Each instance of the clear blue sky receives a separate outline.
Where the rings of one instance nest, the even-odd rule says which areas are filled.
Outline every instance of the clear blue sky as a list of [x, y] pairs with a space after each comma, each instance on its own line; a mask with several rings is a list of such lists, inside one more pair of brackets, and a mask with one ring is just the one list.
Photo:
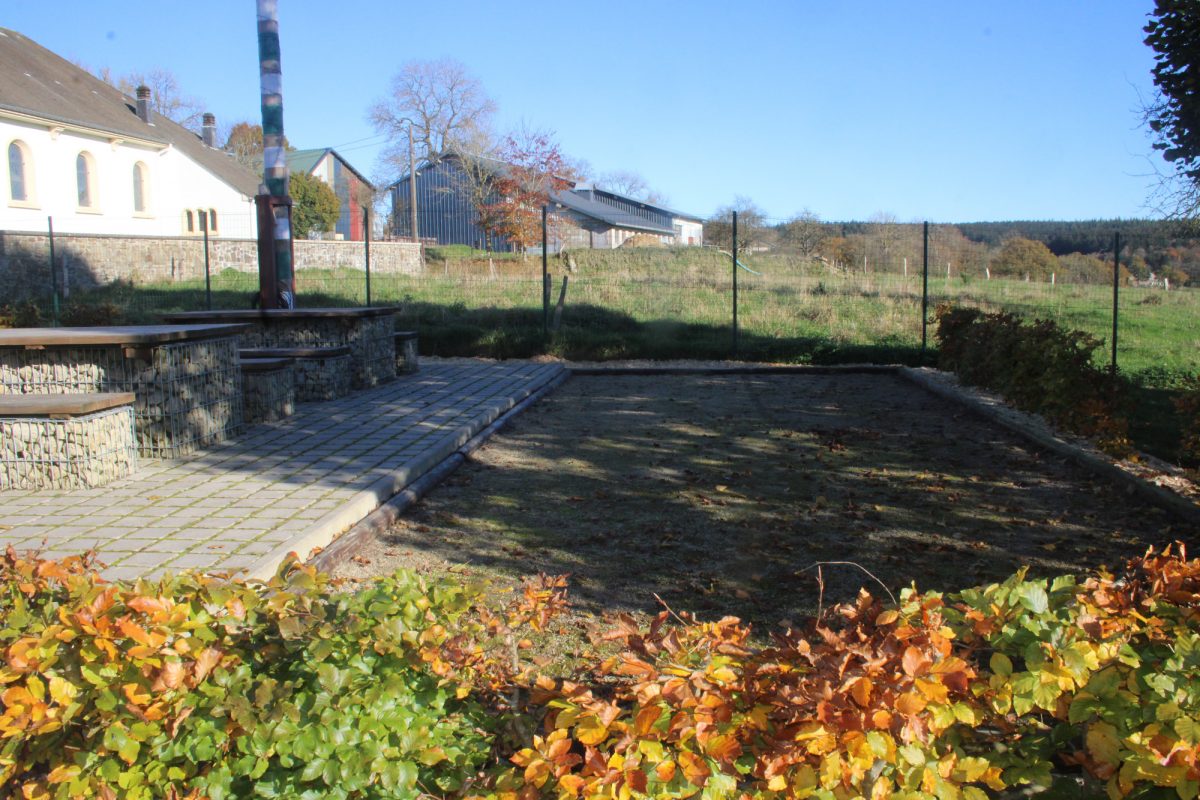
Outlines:
[[[405, 60], [453, 56], [468, 65], [498, 104], [500, 128], [526, 123], [555, 130], [564, 152], [587, 160], [596, 171], [635, 170], [678, 208], [705, 216], [743, 194], [775, 218], [808, 208], [828, 220], [863, 219], [882, 211], [903, 220], [955, 221], [1148, 216], [1145, 205], [1154, 165], [1162, 166], [1138, 118], [1139, 97], [1151, 97], [1152, 56], [1141, 31], [1153, 0], [846, 1], [797, 0], [671, 3], [635, 2], [404, 2], [400, 0], [280, 0], [286, 134], [295, 147], [334, 146], [362, 171], [373, 176], [380, 143], [364, 114]], [[223, 122], [259, 119], [255, 0], [4, 0], [0, 21], [65, 57], [116, 73], [166, 67]]]

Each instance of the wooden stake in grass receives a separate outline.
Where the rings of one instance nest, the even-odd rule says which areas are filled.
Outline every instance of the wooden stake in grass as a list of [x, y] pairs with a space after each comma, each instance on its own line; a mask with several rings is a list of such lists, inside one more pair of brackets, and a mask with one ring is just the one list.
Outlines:
[[568, 283], [568, 276], [564, 274], [560, 292], [558, 298], [553, 317], [552, 326], [552, 331], [556, 332], [559, 330], [561, 323]]

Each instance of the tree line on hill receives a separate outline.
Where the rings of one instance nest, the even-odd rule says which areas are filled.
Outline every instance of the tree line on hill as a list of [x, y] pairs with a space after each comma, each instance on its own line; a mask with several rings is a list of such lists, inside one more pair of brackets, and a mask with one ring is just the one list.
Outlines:
[[[1200, 285], [1200, 238], [1193, 238], [1194, 229], [1173, 220], [1089, 220], [1085, 221], [1012, 221], [930, 225], [929, 251], [931, 273], [972, 277], [1011, 277], [1040, 281], [1062, 281], [1076, 283], [1106, 283], [1112, 280], [1114, 232], [1121, 232], [1121, 273], [1125, 280], [1167, 280], [1170, 286]], [[782, 221], [772, 221], [747, 198], [738, 198], [734, 205], [721, 209], [705, 222], [705, 242], [725, 251], [732, 247], [732, 211], [737, 210], [739, 254], [772, 253], [818, 262], [836, 270], [920, 274], [924, 255], [922, 223], [900, 223], [891, 215], [879, 214], [866, 221], [827, 222], [807, 210]]]

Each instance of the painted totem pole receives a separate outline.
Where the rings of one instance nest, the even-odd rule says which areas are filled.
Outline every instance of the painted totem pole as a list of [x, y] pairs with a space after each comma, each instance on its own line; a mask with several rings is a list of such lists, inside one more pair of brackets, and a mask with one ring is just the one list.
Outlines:
[[284, 140], [281, 67], [278, 15], [278, 0], [256, 0], [259, 56], [260, 60], [260, 85], [264, 156], [264, 179], [256, 198], [260, 284], [259, 303], [262, 308], [295, 308], [295, 289], [292, 236], [290, 219], [292, 202], [289, 196], [288, 173]]

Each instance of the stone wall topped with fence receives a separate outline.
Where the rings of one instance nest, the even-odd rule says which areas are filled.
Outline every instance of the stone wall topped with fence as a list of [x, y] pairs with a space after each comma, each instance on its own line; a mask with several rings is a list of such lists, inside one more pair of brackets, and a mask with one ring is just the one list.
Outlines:
[[[204, 240], [193, 236], [164, 237], [58, 234], [54, 238], [55, 279], [60, 287], [85, 289], [122, 280], [138, 283], [202, 279], [205, 274]], [[13, 299], [50, 294], [50, 235], [0, 230], [0, 296]], [[295, 269], [365, 269], [366, 252], [363, 242], [345, 241], [295, 240]], [[420, 274], [422, 270], [421, 245], [408, 242], [370, 242], [370, 268], [373, 274]], [[209, 238], [209, 269], [212, 275], [228, 269], [257, 274], [257, 245], [253, 239], [214, 237]]]

